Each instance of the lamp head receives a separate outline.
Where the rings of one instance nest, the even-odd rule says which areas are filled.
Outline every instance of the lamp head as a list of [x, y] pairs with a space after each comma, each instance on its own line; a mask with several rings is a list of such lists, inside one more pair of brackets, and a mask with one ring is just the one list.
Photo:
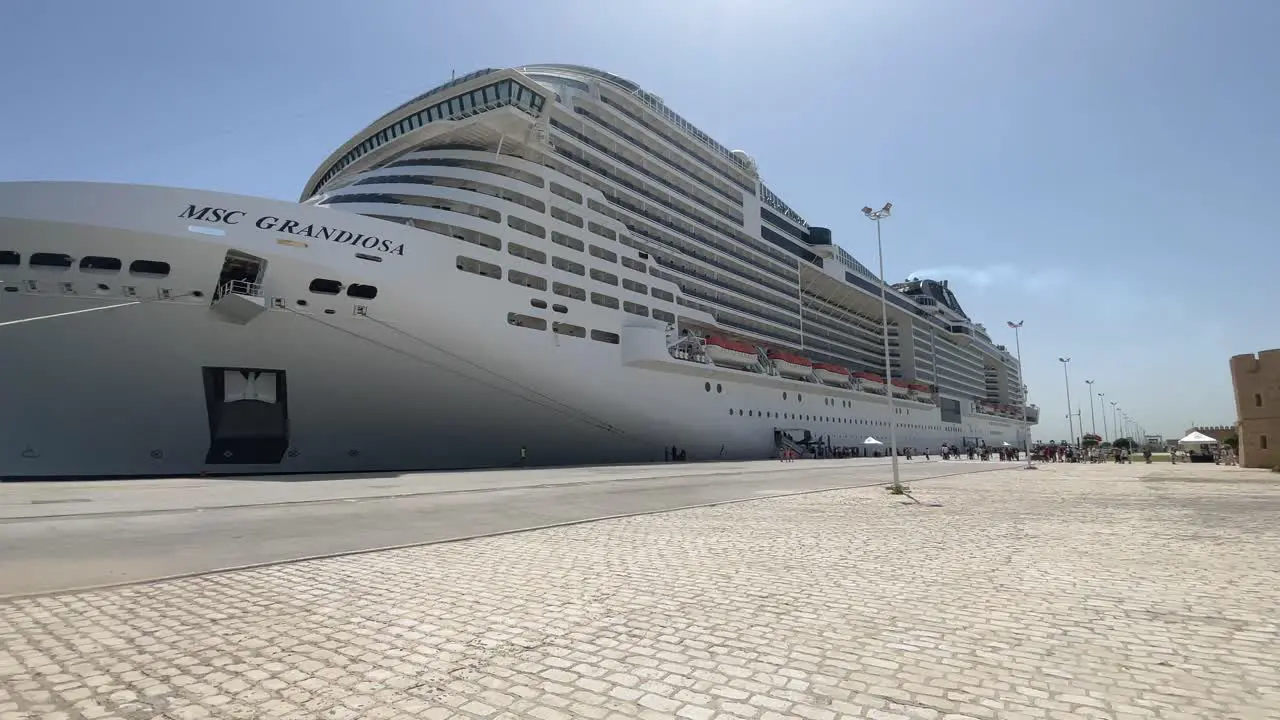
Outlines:
[[882, 209], [881, 212], [888, 216], [892, 208], [893, 204], [891, 202], [887, 202]]
[[1072, 358], [1066, 357], [1068, 358], [1059, 357], [1059, 361], [1063, 363], [1069, 363], [1071, 359]]
[[870, 206], [862, 208], [862, 211], [866, 216], [871, 217], [874, 212]]

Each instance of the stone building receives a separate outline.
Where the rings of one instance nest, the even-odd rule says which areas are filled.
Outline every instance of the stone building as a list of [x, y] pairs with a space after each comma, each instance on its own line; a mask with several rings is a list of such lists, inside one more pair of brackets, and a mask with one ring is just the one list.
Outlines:
[[1238, 355], [1229, 359], [1238, 415], [1239, 459], [1241, 467], [1270, 468], [1280, 466], [1280, 349], [1272, 349], [1253, 354]]

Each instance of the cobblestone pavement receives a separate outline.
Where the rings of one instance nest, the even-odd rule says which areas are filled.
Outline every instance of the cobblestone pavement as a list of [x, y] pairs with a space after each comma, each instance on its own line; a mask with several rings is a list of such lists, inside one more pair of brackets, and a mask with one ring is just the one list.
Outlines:
[[1225, 720], [1280, 717], [1280, 619], [1275, 606], [1280, 580], [1280, 485], [1271, 474], [1216, 467], [1064, 466], [929, 481], [914, 488], [921, 506], [872, 488], [766, 500], [450, 544], [330, 559], [101, 591], [14, 600], [0, 605], [0, 718], [115, 718], [128, 720], [261, 719], [727, 718], [831, 720], [835, 718], [1148, 718]]

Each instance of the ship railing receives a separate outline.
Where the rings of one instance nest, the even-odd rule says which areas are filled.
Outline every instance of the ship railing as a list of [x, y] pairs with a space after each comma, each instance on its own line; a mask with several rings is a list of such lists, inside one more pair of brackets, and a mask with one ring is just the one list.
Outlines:
[[213, 298], [215, 301], [220, 298], [230, 294], [234, 294], [252, 297], [263, 297], [263, 291], [262, 284], [258, 283], [241, 280], [232, 280], [226, 282], [219, 286]]

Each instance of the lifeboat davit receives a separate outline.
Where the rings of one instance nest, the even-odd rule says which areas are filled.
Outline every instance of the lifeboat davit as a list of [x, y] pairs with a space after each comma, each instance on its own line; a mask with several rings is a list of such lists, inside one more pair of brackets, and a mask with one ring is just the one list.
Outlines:
[[851, 380], [858, 389], [883, 395], [886, 391], [886, 387], [882, 377], [873, 373], [862, 371], [851, 373]]
[[909, 390], [905, 381], [901, 379], [895, 378], [891, 380], [893, 394], [896, 397], [907, 397], [909, 393]]
[[933, 402], [931, 389], [929, 385], [918, 383], [908, 383], [909, 397], [913, 400], [923, 403], [932, 404]]
[[767, 355], [773, 362], [775, 367], [781, 376], [793, 379], [804, 379], [810, 377], [813, 373], [813, 365], [812, 360], [796, 354], [774, 349], [767, 350]]
[[850, 377], [851, 373], [848, 369], [841, 366], [828, 363], [817, 362], [813, 364], [813, 373], [822, 382], [835, 385], [844, 385], [850, 382]]
[[703, 349], [707, 356], [714, 364], [737, 368], [748, 368], [758, 364], [758, 357], [754, 347], [748, 343], [727, 338], [714, 336], [708, 336], [704, 341]]

